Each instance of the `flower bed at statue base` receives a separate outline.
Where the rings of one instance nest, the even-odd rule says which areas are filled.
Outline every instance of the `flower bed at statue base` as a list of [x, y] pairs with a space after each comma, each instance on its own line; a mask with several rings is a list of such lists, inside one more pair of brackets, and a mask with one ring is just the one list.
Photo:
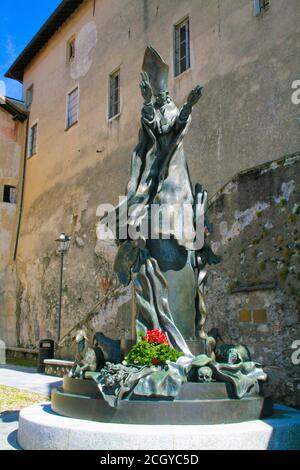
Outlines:
[[171, 347], [165, 333], [159, 330], [149, 330], [146, 335], [144, 334], [140, 334], [140, 339], [125, 357], [124, 364], [149, 366], [154, 365], [162, 365], [169, 361], [176, 362], [182, 353]]

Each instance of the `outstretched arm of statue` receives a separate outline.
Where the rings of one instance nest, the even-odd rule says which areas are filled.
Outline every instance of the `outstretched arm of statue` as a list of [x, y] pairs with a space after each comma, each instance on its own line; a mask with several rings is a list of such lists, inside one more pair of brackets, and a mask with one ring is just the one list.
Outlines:
[[193, 106], [198, 102], [202, 95], [203, 90], [203, 86], [197, 85], [189, 94], [187, 100], [180, 112], [179, 119], [180, 122], [186, 122], [190, 115], [192, 111]]
[[154, 107], [152, 102], [152, 98], [153, 94], [151, 85], [149, 79], [148, 75], [146, 72], [142, 72], [141, 75], [140, 87], [142, 95], [144, 99], [144, 104], [142, 110], [142, 117], [148, 121], [152, 121], [154, 119], [155, 115]]

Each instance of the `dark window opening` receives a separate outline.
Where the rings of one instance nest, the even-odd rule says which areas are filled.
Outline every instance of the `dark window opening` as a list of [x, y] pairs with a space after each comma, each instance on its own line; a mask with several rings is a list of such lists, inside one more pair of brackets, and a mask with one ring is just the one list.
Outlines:
[[33, 100], [33, 85], [32, 85], [26, 90], [26, 94], [25, 103], [27, 108], [30, 108], [31, 105]]
[[6, 185], [4, 185], [3, 194], [3, 202], [8, 203], [16, 204], [17, 194], [16, 189], [17, 188], [12, 186]]
[[38, 127], [37, 123], [33, 125], [30, 130], [29, 149], [29, 158], [37, 153], [37, 133]]
[[178, 24], [174, 28], [174, 60], [175, 76], [179, 75], [191, 67], [190, 58], [190, 36], [189, 19], [187, 18]]
[[75, 57], [75, 37], [74, 37], [70, 39], [67, 44], [67, 57], [69, 61], [73, 60]]
[[114, 117], [120, 113], [120, 72], [119, 70], [110, 75], [110, 86], [109, 105], [109, 119], [113, 118]]

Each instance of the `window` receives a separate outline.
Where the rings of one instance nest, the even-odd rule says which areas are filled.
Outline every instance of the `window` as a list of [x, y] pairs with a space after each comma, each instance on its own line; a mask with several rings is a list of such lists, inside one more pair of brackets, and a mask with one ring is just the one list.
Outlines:
[[72, 61], [75, 57], [75, 36], [74, 36], [68, 41], [67, 46], [67, 57], [68, 61]]
[[7, 185], [4, 185], [3, 194], [3, 202], [8, 203], [16, 204], [16, 200], [17, 196], [16, 187], [11, 186]]
[[117, 71], [110, 75], [109, 92], [109, 120], [120, 113], [120, 70], [117, 70]]
[[78, 122], [79, 102], [79, 90], [77, 86], [73, 91], [68, 94], [67, 99], [67, 108], [66, 125], [66, 129], [70, 128], [72, 126]]
[[187, 17], [185, 20], [177, 24], [174, 28], [174, 68], [175, 76], [178, 76], [186, 70], [190, 68], [190, 35], [189, 20]]
[[31, 127], [30, 131], [29, 146], [29, 158], [37, 153], [37, 136], [38, 124], [36, 123]]
[[269, 8], [270, 4], [270, 0], [253, 0], [254, 11], [254, 15], [257, 16], [261, 14], [261, 13]]
[[31, 105], [33, 100], [33, 85], [29, 86], [26, 91], [25, 102], [27, 108], [30, 108]]

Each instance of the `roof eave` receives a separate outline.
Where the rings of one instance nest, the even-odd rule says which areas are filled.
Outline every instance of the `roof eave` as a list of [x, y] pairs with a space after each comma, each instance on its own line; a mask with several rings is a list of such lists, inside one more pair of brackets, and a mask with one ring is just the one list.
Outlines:
[[59, 28], [74, 12], [85, 0], [63, 0], [25, 48], [14, 62], [4, 76], [16, 80], [22, 83], [24, 75], [24, 70], [34, 57], [51, 38]]
[[2, 102], [2, 99], [0, 102], [0, 107], [2, 108], [10, 114], [11, 114], [12, 118], [21, 121], [19, 122], [24, 122], [28, 117], [29, 113], [28, 111], [22, 110], [19, 108], [13, 103], [8, 99], [4, 99], [6, 100]]

